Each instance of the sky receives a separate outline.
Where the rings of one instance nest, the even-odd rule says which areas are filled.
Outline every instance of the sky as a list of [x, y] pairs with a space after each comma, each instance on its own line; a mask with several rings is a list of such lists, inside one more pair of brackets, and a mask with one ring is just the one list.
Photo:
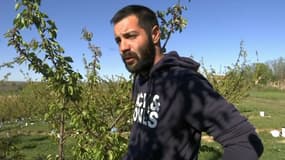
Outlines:
[[[271, 60], [275, 60], [281, 57], [285, 57], [285, 0], [279, 0], [192, 0], [189, 4], [188, 0], [180, 0], [182, 4], [187, 6], [188, 10], [184, 12], [183, 16], [188, 20], [188, 24], [184, 30], [180, 33], [176, 33], [172, 36], [167, 45], [167, 51], [175, 50], [182, 56], [190, 57], [199, 62], [203, 61], [205, 67], [213, 67], [218, 73], [222, 73], [226, 67], [235, 63], [240, 49], [240, 42], [244, 41], [244, 47], [248, 54], [247, 58], [249, 63], [260, 62], [267, 62]], [[57, 40], [64, 49], [66, 56], [71, 56], [75, 62], [72, 65], [74, 70], [80, 72], [83, 76], [86, 73], [83, 62], [83, 53], [90, 60], [90, 53], [86, 42], [81, 39], [81, 32], [84, 27], [93, 33], [93, 44], [101, 48], [102, 54], [100, 61], [101, 66], [100, 75], [104, 77], [109, 77], [118, 75], [128, 77], [128, 73], [120, 57], [117, 45], [114, 40], [113, 27], [109, 21], [116, 11], [128, 4], [139, 4], [147, 6], [155, 11], [160, 10], [165, 10], [170, 6], [175, 4], [178, 0], [106, 0], [102, 1], [86, 0], [42, 0], [41, 10], [47, 14], [50, 19], [54, 20], [58, 29], [58, 33]], [[16, 56], [15, 49], [7, 46], [7, 40], [4, 35], [13, 25], [13, 20], [17, 13], [14, 9], [15, 0], [0, 0], [0, 64], [11, 60]], [[26, 80], [28, 73], [28, 77], [36, 80], [40, 80], [40, 76], [28, 71], [26, 63], [20, 66], [16, 65], [13, 69], [0, 68], [0, 81], [6, 73], [12, 73], [8, 80], [19, 81]], [[26, 37], [33, 37], [33, 31], [27, 33]], [[24, 75], [21, 71], [20, 70], [24, 71]]]

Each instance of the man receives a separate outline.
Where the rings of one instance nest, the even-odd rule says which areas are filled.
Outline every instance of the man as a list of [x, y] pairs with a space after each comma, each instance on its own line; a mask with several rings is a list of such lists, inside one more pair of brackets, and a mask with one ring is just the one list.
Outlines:
[[223, 146], [224, 152], [222, 156], [223, 160], [255, 160], [263, 153], [263, 146], [261, 141], [258, 137], [253, 126], [249, 123], [245, 117], [241, 116], [237, 109], [214, 90], [206, 79], [196, 71], [200, 65], [191, 59], [185, 57], [181, 57], [174, 51], [167, 54], [162, 53], [160, 42], [160, 32], [158, 22], [155, 13], [147, 7], [136, 5], [131, 5], [123, 8], [114, 15], [111, 22], [114, 26], [114, 30], [115, 40], [118, 45], [122, 59], [128, 71], [135, 74], [133, 90], [134, 110], [133, 117], [134, 123], [131, 132], [128, 150], [124, 158], [126, 160], [197, 160], [201, 139], [201, 133], [206, 132], [210, 135]]

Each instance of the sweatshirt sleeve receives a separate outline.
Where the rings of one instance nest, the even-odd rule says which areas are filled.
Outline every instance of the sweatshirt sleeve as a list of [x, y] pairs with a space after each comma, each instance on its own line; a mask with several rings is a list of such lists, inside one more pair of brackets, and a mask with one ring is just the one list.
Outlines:
[[183, 85], [184, 93], [189, 93], [188, 95], [186, 94], [185, 102], [186, 108], [185, 114], [187, 123], [198, 130], [206, 132], [210, 135], [214, 137], [215, 140], [223, 146], [224, 152], [222, 158], [224, 160], [254, 160], [258, 159], [261, 155], [263, 151], [263, 146], [262, 142], [255, 131], [255, 129], [244, 116], [242, 116], [235, 106], [229, 103], [220, 95], [216, 92], [214, 90], [208, 82], [208, 81], [201, 76], [193, 76], [187, 83], [188, 88]]

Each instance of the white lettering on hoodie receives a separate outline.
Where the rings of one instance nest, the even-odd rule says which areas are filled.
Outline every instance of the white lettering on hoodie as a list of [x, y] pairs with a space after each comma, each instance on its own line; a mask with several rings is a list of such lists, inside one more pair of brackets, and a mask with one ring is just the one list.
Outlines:
[[138, 123], [142, 124], [151, 128], [156, 128], [158, 123], [160, 106], [159, 95], [157, 95], [155, 94], [152, 98], [150, 103], [148, 102], [147, 101], [147, 94], [145, 93], [139, 93], [136, 98], [135, 108], [134, 111], [133, 116], [133, 120]]

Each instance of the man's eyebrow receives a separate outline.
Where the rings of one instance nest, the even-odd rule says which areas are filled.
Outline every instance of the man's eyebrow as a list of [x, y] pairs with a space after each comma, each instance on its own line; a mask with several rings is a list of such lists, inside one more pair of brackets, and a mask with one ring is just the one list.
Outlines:
[[124, 35], [137, 34], [139, 32], [132, 30], [130, 31], [128, 31], [122, 34], [124, 37]]
[[[133, 35], [137, 35], [139, 33], [136, 31], [127, 31], [129, 32], [122, 33], [121, 36], [124, 37], [128, 37]], [[120, 38], [118, 35], [116, 38], [115, 36], [115, 39]]]

